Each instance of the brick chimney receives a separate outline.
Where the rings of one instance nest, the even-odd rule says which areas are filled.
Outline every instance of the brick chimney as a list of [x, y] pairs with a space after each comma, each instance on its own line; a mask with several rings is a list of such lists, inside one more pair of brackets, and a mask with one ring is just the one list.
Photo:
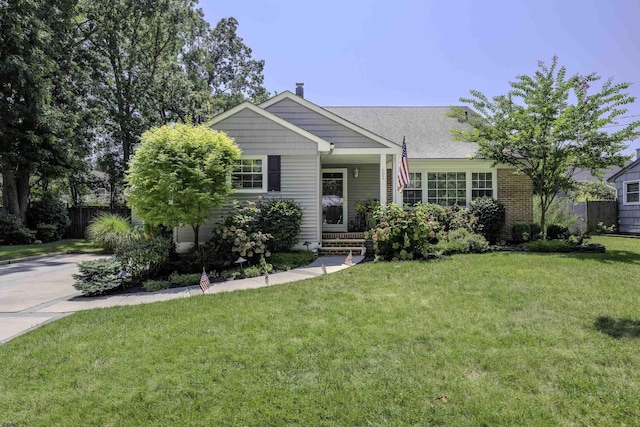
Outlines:
[[304, 83], [300, 82], [298, 83], [296, 83], [296, 95], [302, 98], [304, 98]]

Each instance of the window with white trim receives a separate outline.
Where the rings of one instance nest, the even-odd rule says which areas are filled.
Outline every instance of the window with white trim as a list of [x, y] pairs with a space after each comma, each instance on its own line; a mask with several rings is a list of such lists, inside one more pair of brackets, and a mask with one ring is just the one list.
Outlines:
[[410, 183], [404, 187], [403, 192], [403, 203], [413, 206], [417, 203], [422, 202], [422, 173], [409, 172], [410, 179]]
[[624, 204], [640, 204], [640, 180], [636, 181], [627, 181], [623, 182]]
[[473, 172], [471, 179], [471, 201], [482, 197], [493, 197], [493, 177], [491, 172]]
[[439, 204], [443, 206], [466, 206], [467, 203], [466, 198], [467, 194], [466, 185], [466, 172], [431, 172], [427, 174], [427, 203], [432, 203]]
[[232, 187], [239, 192], [266, 192], [267, 184], [267, 179], [266, 156], [245, 156], [238, 161], [232, 173]]

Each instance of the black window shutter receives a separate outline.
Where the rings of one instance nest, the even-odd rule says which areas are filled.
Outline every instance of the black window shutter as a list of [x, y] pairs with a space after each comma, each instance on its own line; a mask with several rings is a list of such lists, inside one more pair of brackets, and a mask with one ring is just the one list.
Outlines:
[[281, 156], [268, 156], [268, 191], [281, 191]]

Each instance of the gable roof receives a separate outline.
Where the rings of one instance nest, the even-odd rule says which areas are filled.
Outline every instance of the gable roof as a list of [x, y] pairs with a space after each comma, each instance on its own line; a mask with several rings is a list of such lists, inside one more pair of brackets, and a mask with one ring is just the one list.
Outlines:
[[362, 126], [343, 117], [333, 112], [326, 108], [323, 108], [303, 98], [296, 95], [289, 91], [285, 91], [261, 104], [260, 107], [265, 109], [285, 99], [288, 99], [323, 116], [373, 140], [387, 148], [398, 149], [400, 142], [393, 142], [399, 138], [396, 136], [392, 139], [387, 138], [374, 132], [369, 128]]
[[640, 155], [636, 160], [629, 163], [622, 168], [616, 173], [611, 176], [607, 179], [608, 182], [612, 182], [620, 176], [639, 165], [640, 165]]
[[332, 144], [329, 142], [293, 124], [271, 113], [266, 110], [247, 101], [246, 101], [233, 108], [213, 118], [213, 119], [207, 123], [212, 126], [234, 115], [243, 110], [247, 109], [292, 131], [318, 144], [318, 151], [327, 152], [332, 149]]
[[[437, 107], [325, 107], [324, 109], [373, 132], [391, 141], [398, 141], [397, 144], [401, 144], [402, 136], [406, 137], [408, 155], [409, 159], [464, 159], [476, 152], [477, 144], [452, 140], [451, 128], [470, 130], [470, 126], [466, 124], [461, 124], [457, 120], [446, 115], [451, 107], [439, 106]], [[470, 111], [467, 107], [461, 107]]]

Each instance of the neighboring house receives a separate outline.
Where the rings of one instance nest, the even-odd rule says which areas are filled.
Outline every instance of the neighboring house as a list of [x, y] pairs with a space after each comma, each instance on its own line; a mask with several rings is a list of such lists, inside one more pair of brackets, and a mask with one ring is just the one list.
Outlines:
[[[466, 206], [475, 198], [486, 196], [502, 199], [507, 211], [507, 234], [515, 221], [532, 222], [532, 183], [527, 177], [515, 173], [513, 167], [492, 167], [489, 161], [469, 160], [478, 147], [474, 144], [453, 141], [450, 128], [464, 126], [446, 115], [450, 107], [321, 107], [303, 98], [303, 85], [299, 83], [295, 94], [286, 91], [259, 105], [246, 102], [214, 118], [211, 126], [228, 134], [242, 150], [242, 159], [232, 178], [237, 200], [254, 200], [260, 195], [269, 198], [286, 198], [298, 200], [304, 210], [299, 246], [306, 242], [316, 245], [327, 239], [338, 236], [346, 238], [356, 219], [356, 202], [374, 198], [382, 204], [424, 202]], [[397, 166], [401, 157], [403, 136], [406, 140], [412, 184], [401, 193], [397, 188]], [[221, 219], [222, 209], [212, 215], [211, 220], [200, 229], [200, 241], [209, 240], [212, 227]], [[194, 242], [190, 227], [177, 229], [175, 236], [177, 243]]]
[[623, 233], [640, 233], [640, 149], [637, 149], [637, 155], [636, 160], [632, 162], [610, 177], [608, 181], [614, 185], [616, 189], [618, 204], [618, 230]]

